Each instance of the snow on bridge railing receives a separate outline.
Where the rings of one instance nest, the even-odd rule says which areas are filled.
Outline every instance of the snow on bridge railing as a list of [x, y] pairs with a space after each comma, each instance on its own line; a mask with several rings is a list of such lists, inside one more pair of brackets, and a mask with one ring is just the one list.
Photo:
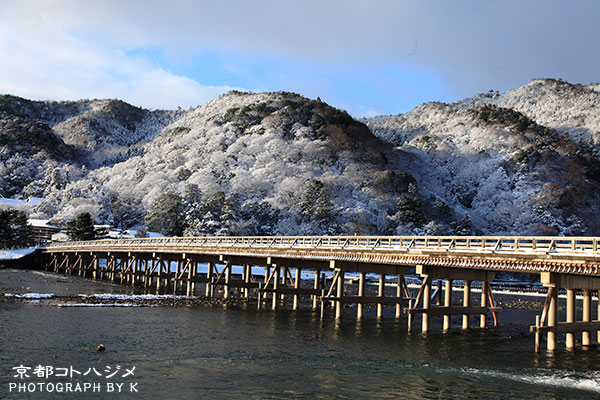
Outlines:
[[85, 248], [124, 249], [147, 249], [176, 248], [180, 249], [207, 248], [260, 248], [307, 249], [404, 251], [493, 252], [566, 253], [597, 253], [600, 238], [586, 237], [525, 237], [481, 236], [476, 237], [464, 236], [273, 236], [241, 237], [184, 237], [117, 239], [75, 242], [54, 243], [46, 248], [50, 251], [55, 250]]

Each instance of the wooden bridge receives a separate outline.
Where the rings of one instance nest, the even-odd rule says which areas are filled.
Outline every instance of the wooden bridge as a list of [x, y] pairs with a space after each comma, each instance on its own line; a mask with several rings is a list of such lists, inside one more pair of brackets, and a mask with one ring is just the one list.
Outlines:
[[[421, 330], [427, 333], [431, 316], [442, 316], [444, 330], [449, 330], [452, 315], [462, 315], [462, 329], [471, 328], [471, 316], [479, 316], [479, 328], [485, 328], [491, 315], [495, 324], [501, 308], [497, 307], [489, 283], [499, 271], [538, 274], [543, 285], [548, 288], [544, 307], [531, 329], [535, 334], [536, 351], [539, 350], [541, 335], [546, 334], [548, 351], [557, 348], [557, 334], [566, 334], [566, 348], [575, 347], [575, 334], [581, 332], [581, 344], [592, 345], [592, 332], [598, 331], [596, 341], [600, 343], [600, 301], [596, 320], [592, 320], [592, 292], [600, 290], [600, 238], [524, 237], [301, 237], [212, 237], [127, 239], [56, 243], [43, 249], [45, 269], [128, 284], [186, 293], [191, 296], [197, 293], [197, 284], [204, 284], [203, 292], [207, 296], [239, 296], [256, 299], [257, 307], [264, 307], [268, 299], [273, 309], [280, 307], [288, 296], [292, 298], [293, 309], [297, 309], [305, 297], [313, 309], [320, 307], [322, 316], [326, 305], [333, 304], [336, 318], [342, 318], [343, 304], [356, 303], [357, 317], [362, 319], [366, 305], [376, 305], [378, 318], [382, 316], [384, 306], [395, 306], [396, 318], [407, 313], [409, 332], [415, 316], [421, 315]], [[566, 288], [566, 320], [558, 322], [558, 291]], [[412, 295], [404, 277], [415, 273], [421, 278], [419, 291]], [[367, 274], [376, 274], [378, 278], [376, 295], [368, 295], [366, 290]], [[464, 293], [460, 304], [453, 304], [453, 283], [462, 280]], [[576, 318], [576, 290], [583, 294], [583, 312], [580, 319]], [[476, 305], [472, 301], [471, 288], [480, 281], [481, 294]], [[357, 288], [356, 293], [350, 293], [347, 273], [354, 273]], [[387, 279], [395, 288], [394, 296], [384, 294]], [[302, 270], [312, 271], [311, 282], [301, 279]], [[242, 273], [237, 277], [232, 274], [232, 266], [242, 267]], [[208, 264], [206, 273], [199, 273], [199, 265]], [[432, 288], [434, 279], [439, 283], [437, 289]], [[265, 274], [255, 274], [257, 267]]]

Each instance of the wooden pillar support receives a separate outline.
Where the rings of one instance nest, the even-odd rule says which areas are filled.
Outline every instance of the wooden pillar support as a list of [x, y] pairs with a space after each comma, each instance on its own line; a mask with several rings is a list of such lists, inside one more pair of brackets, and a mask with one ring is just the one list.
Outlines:
[[232, 266], [227, 260], [225, 263], [224, 269], [225, 275], [224, 294], [224, 298], [226, 299], [230, 297], [230, 291], [229, 293], [230, 288], [231, 276], [231, 270]]
[[213, 291], [213, 277], [214, 263], [210, 262], [209, 262], [207, 266], [207, 282], [205, 286], [205, 296], [208, 297], [212, 297], [214, 292]]
[[[422, 331], [427, 332], [429, 328], [429, 317], [434, 316], [443, 316], [443, 331], [450, 330], [452, 315], [463, 315], [462, 328], [469, 329], [469, 315], [480, 315], [480, 326], [485, 328], [487, 315], [490, 311], [494, 316], [494, 321], [496, 325], [497, 317], [496, 313], [502, 310], [495, 306], [492, 293], [487, 282], [495, 278], [495, 272], [441, 267], [426, 267], [418, 264], [415, 271], [424, 279], [416, 299], [409, 308], [404, 310], [405, 313], [414, 314], [422, 314]], [[462, 306], [452, 306], [452, 284], [454, 280], [462, 280], [466, 283]], [[481, 306], [472, 306], [470, 300], [472, 280], [482, 281]], [[445, 282], [445, 290], [440, 290], [439, 285], [433, 296], [431, 292], [432, 280], [437, 277], [439, 282], [441, 277]], [[433, 297], [440, 298], [444, 292], [443, 305], [437, 306], [432, 306]], [[422, 297], [422, 307], [418, 307]]]
[[[378, 294], [377, 296], [382, 299], [385, 295], [385, 274], [379, 274], [378, 289]], [[381, 302], [377, 303], [377, 317], [378, 319], [383, 318], [383, 305]]]
[[195, 296], [196, 294], [196, 287], [195, 278], [197, 277], [198, 273], [198, 263], [195, 259], [191, 259], [190, 266], [192, 273], [191, 292], [191, 296]]
[[274, 289], [272, 297], [272, 310], [277, 310], [279, 301], [277, 291], [279, 287], [279, 278], [280, 266], [276, 265], [273, 265], [273, 289]]
[[[583, 295], [583, 309], [582, 322], [591, 322], [591, 291], [584, 288]], [[591, 345], [591, 335], [589, 331], [582, 331], [582, 345], [587, 346]]]
[[[362, 271], [364, 272], [360, 272], [358, 286], [358, 296], [362, 298], [365, 294], [365, 290], [366, 272]], [[363, 302], [359, 302], [357, 305], [357, 319], [359, 320], [363, 318], [364, 308]]]
[[161, 285], [161, 281], [163, 274], [162, 275], [163, 266], [163, 260], [159, 260], [161, 259], [157, 260], [157, 275], [156, 288], [157, 294], [160, 290]]
[[[296, 267], [295, 271], [294, 288], [294, 289], [298, 289], [300, 288], [301, 278], [301, 268]], [[293, 297], [293, 310], [297, 310], [299, 305], [299, 296], [296, 292]]]
[[92, 276], [94, 280], [98, 280], [99, 278], [99, 259], [95, 256], [94, 255], [92, 274]]
[[396, 296], [400, 302], [396, 304], [396, 314], [395, 316], [397, 319], [401, 317], [402, 313], [402, 292], [404, 280], [404, 275], [398, 273], [397, 277]]
[[[600, 321], [600, 290], [598, 290], [597, 293], [597, 321]], [[597, 333], [597, 343], [600, 344], [600, 330], [598, 330]]]
[[[272, 274], [272, 267], [269, 261], [265, 267], [265, 269], [264, 282], [263, 282], [265, 289], [267, 286], [267, 285], [269, 277], [272, 277], [271, 272]], [[268, 298], [268, 294], [269, 293], [265, 292], [262, 295], [264, 300], [266, 301]], [[260, 302], [259, 300], [259, 304], [260, 306]]]
[[[483, 307], [487, 308], [488, 302], [488, 281], [483, 280], [485, 281], [481, 281], [481, 307]], [[487, 313], [480, 315], [480, 328], [484, 329], [485, 328], [486, 328]]]
[[335, 315], [336, 319], [341, 319], [342, 315], [342, 305], [343, 307], [342, 299], [344, 290], [344, 286], [345, 272], [341, 269], [337, 269], [338, 274], [337, 285], [337, 289], [336, 294], [337, 300], [335, 303]]
[[[576, 309], [575, 302], [575, 289], [567, 289], [566, 310], [566, 322], [571, 323], [575, 322], [575, 313]], [[573, 349], [575, 346], [574, 333], [566, 333], [566, 349]]]
[[[444, 306], [447, 307], [451, 307], [452, 295], [452, 280], [450, 279], [446, 279], [445, 281], [444, 296]], [[450, 328], [450, 322], [451, 316], [449, 315], [444, 315], [443, 318], [443, 331], [448, 331]]]
[[558, 288], [550, 288], [548, 295], [548, 305], [547, 318], [549, 330], [547, 336], [547, 351], [554, 351], [556, 348], [556, 333], [555, 331], [557, 319], [558, 293]]
[[[313, 288], [316, 290], [321, 289], [320, 286], [320, 275], [321, 271], [319, 269], [315, 269], [314, 272], [314, 281]], [[313, 295], [312, 298], [312, 309], [315, 310], [317, 309], [318, 297], [317, 295]]]
[[175, 278], [173, 281], [173, 293], [174, 295], [178, 293], [180, 281], [179, 277], [182, 269], [183, 264], [183, 260], [178, 260], [176, 263], [176, 267]]
[[426, 277], [423, 283], [423, 306], [424, 312], [422, 315], [422, 332], [427, 333], [429, 329], [429, 314], [426, 312], [429, 310], [431, 303], [431, 277]]
[[[471, 280], [465, 280], [464, 283], [463, 303], [463, 307], [466, 309], [470, 307], [471, 284]], [[469, 329], [469, 321], [470, 317], [469, 314], [463, 314], [462, 325], [462, 329], [465, 330]]]
[[[600, 301], [598, 307], [598, 320], [591, 321], [591, 297], [592, 291], [597, 290], [600, 285], [600, 277], [588, 276], [542, 272], [541, 277], [542, 284], [548, 288], [548, 292], [541, 317], [537, 317], [535, 326], [530, 326], [530, 331], [535, 333], [536, 343], [536, 351], [539, 351], [541, 334], [546, 333], [547, 351], [554, 351], [557, 347], [557, 334], [566, 334], [566, 349], [573, 349], [575, 345], [575, 334], [582, 331], [582, 346], [591, 346], [591, 332], [600, 329]], [[566, 310], [566, 322], [557, 322], [558, 292], [560, 288], [565, 288], [567, 293]], [[576, 293], [578, 289], [583, 291], [583, 311], [581, 320], [577, 322], [576, 311]]]
[[[244, 267], [245, 272], [244, 275], [244, 283], [248, 284], [251, 283], [252, 279], [252, 272], [251, 265], [249, 264], [245, 264]], [[249, 298], [249, 286], [246, 286], [243, 291], [244, 296], [245, 298]]]
[[193, 269], [193, 263], [189, 262], [187, 267], [188, 271], [186, 292], [186, 296], [193, 296], [193, 292], [192, 286], [193, 282], [192, 281], [194, 272]]

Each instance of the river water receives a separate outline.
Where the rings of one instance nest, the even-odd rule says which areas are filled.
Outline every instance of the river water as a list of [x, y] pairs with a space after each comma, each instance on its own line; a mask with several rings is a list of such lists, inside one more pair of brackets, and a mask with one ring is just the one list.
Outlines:
[[[7, 301], [0, 300], [0, 398], [29, 399], [79, 398], [200, 399], [545, 399], [583, 399], [600, 398], [600, 349], [595, 347], [570, 351], [560, 350], [553, 355], [533, 353], [533, 336], [526, 331], [535, 313], [527, 310], [509, 309], [502, 311], [500, 327], [481, 330], [441, 332], [438, 320], [429, 334], [407, 333], [407, 319], [394, 320], [392, 309], [390, 317], [379, 321], [370, 314], [361, 323], [355, 320], [353, 309], [346, 309], [344, 317], [338, 324], [329, 313], [322, 321], [319, 314], [308, 310], [258, 310], [252, 305], [233, 308], [221, 306], [177, 307], [59, 307], [60, 300]], [[129, 288], [43, 272], [0, 269], [0, 293], [51, 293], [57, 295], [104, 293], [131, 293]], [[98, 392], [67, 393], [66, 383], [77, 384], [97, 384]], [[18, 376], [20, 366], [33, 368], [24, 372], [30, 377]], [[29, 386], [33, 390], [17, 392], [18, 383]], [[92, 350], [102, 342], [107, 351], [99, 352]], [[44, 367], [39, 376], [33, 375], [36, 366]], [[53, 367], [53, 374], [45, 376], [46, 367]], [[116, 384], [123, 384], [118, 394]]]

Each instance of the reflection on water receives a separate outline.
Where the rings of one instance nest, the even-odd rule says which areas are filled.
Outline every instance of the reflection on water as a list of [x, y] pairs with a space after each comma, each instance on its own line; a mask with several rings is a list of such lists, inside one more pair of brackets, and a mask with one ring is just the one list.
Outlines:
[[[510, 326], [465, 332], [457, 330], [444, 334], [437, 330], [429, 334], [407, 333], [406, 320], [366, 318], [359, 322], [355, 320], [353, 310], [348, 310], [348, 317], [337, 323], [330, 314], [322, 321], [318, 312], [257, 310], [252, 304], [242, 310], [220, 307], [187, 308], [140, 307], [136, 308], [59, 308], [46, 303], [4, 303], [0, 307], [0, 397], [7, 396], [8, 383], [13, 381], [11, 368], [18, 365], [70, 365], [79, 370], [110, 365], [135, 366], [140, 393], [129, 398], [181, 399], [200, 398], [323, 398], [408, 399], [587, 398], [600, 396], [599, 373], [600, 352], [596, 349], [557, 352], [554, 356], [534, 354], [532, 337], [527, 334], [525, 324], [517, 328]], [[79, 292], [91, 293], [108, 287], [94, 282], [77, 282]], [[39, 281], [37, 291], [46, 293], [62, 289], [65, 285], [52, 280], [45, 289]], [[10, 283], [7, 271], [0, 270], [0, 287], [10, 287]], [[107, 350], [102, 353], [84, 350], [103, 342]], [[64, 398], [66, 394], [45, 395], [18, 398]], [[14, 272], [24, 282], [28, 281], [30, 272]], [[103, 393], [90, 398], [115, 398], [110, 393]]]

